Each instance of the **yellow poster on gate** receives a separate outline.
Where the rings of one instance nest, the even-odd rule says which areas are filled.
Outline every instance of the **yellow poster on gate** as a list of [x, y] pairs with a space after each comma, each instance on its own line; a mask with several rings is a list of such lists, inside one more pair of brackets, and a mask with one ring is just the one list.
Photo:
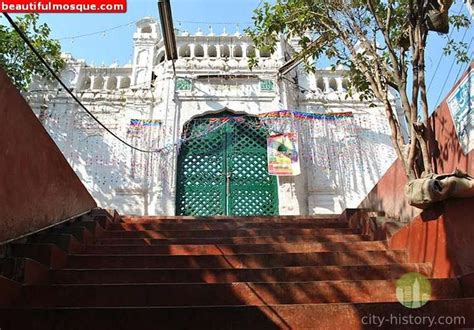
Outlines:
[[285, 134], [272, 135], [267, 138], [268, 173], [272, 175], [283, 176], [295, 176], [301, 174], [298, 147], [298, 137], [297, 133], [283, 133]]

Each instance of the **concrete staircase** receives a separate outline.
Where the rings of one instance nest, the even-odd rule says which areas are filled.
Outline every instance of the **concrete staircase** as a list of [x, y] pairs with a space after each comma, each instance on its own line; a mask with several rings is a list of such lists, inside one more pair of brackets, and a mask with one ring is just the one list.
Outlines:
[[0, 285], [0, 329], [165, 329], [178, 328], [231, 329], [301, 328], [320, 329], [376, 327], [374, 316], [394, 319], [383, 325], [400, 328], [401, 317], [406, 315], [431, 317], [457, 315], [474, 315], [474, 298], [464, 297], [458, 279], [432, 279], [432, 301], [422, 308], [411, 310], [397, 302], [395, 281], [406, 272], [417, 272], [430, 276], [431, 264], [408, 264], [406, 251], [388, 249], [387, 241], [373, 241], [351, 228], [343, 217], [327, 216], [295, 216], [238, 218], [136, 217], [112, 215], [103, 211], [96, 211], [71, 223], [58, 226], [5, 247]]

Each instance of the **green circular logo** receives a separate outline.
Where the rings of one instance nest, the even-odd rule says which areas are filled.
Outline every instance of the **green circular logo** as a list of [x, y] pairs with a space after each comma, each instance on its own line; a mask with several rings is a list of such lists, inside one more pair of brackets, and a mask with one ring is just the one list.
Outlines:
[[418, 273], [413, 272], [403, 275], [396, 283], [396, 294], [397, 298], [401, 304], [408, 308], [413, 308], [411, 309], [419, 308], [425, 305], [429, 300], [431, 296], [432, 288], [429, 280], [424, 276]]

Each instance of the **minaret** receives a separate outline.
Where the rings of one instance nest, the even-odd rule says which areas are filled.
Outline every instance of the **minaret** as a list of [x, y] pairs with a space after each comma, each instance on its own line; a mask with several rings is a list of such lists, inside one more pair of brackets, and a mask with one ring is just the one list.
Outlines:
[[140, 88], [150, 88], [151, 82], [153, 65], [156, 54], [155, 46], [157, 42], [161, 37], [161, 33], [158, 29], [156, 20], [150, 17], [145, 17], [136, 23], [137, 30], [134, 34], [134, 47], [133, 66], [131, 83], [131, 87]]
[[412, 287], [412, 308], [418, 308], [422, 306], [422, 301], [420, 284], [417, 276]]

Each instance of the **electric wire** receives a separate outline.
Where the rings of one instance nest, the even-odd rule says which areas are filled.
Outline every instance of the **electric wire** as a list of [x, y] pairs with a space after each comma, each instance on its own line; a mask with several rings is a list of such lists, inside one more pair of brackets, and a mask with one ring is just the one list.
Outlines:
[[131, 22], [124, 24], [119, 25], [106, 29], [89, 33], [72, 36], [70, 36], [58, 38], [55, 40], [66, 40], [75, 39], [101, 34], [118, 29], [124, 27], [129, 26], [132, 24], [136, 23], [136, 21], [131, 21]]
[[[151, 153], [160, 152], [163, 148], [155, 150], [145, 150], [134, 146], [129, 143], [122, 138], [117, 135], [106, 126], [93, 114], [87, 108], [71, 91], [54, 71], [46, 60], [39, 53], [28, 38], [7, 13], [3, 13], [4, 15], [15, 30], [30, 49], [38, 58], [56, 80], [73, 99], [88, 115], [104, 129], [115, 138], [122, 143], [127, 146], [134, 150], [145, 153]], [[281, 78], [293, 84], [298, 87], [301, 91], [305, 92], [314, 93], [314, 91], [305, 88], [301, 86], [297, 83], [285, 77]], [[110, 28], [109, 31], [114, 28]]]
[[[86, 37], [103, 34], [107, 32], [130, 26], [138, 22], [139, 21], [132, 21], [127, 23], [115, 26], [109, 28], [88, 33], [70, 36], [66, 36], [55, 39], [57, 40], [73, 40], [81, 38]], [[178, 25], [182, 23], [189, 24], [215, 25], [235, 25], [239, 26], [252, 24], [252, 22], [210, 22], [196, 21], [178, 20], [174, 22], [178, 24]]]
[[195, 21], [179, 20], [175, 22], [178, 23], [194, 24], [211, 25], [242, 25], [252, 24], [252, 22], [213, 22]]
[[[121, 138], [113, 132], [95, 117], [83, 104], [70, 90], [64, 83], [60, 78], [54, 71], [49, 64], [41, 55], [31, 43], [27, 36], [23, 32], [16, 24], [13, 20], [7, 13], [3, 13], [9, 22], [22, 39], [28, 46], [31, 50], [48, 70], [52, 75], [64, 89], [81, 107], [81, 108], [103, 128], [115, 138], [122, 143], [127, 146], [134, 150], [145, 153], [156, 153], [161, 152], [170, 146], [166, 146], [155, 150], [146, 150], [138, 148], [132, 145]], [[219, 124], [208, 131], [196, 137], [200, 137], [220, 128], [224, 123]], [[187, 140], [182, 138], [181, 141], [177, 143], [171, 144], [174, 146]]]
[[294, 85], [300, 89], [300, 91], [304, 92], [313, 93], [314, 95], [314, 91], [312, 90], [307, 89], [303, 87], [297, 83], [288, 78], [284, 76], [281, 76], [282, 79], [287, 81], [288, 82], [292, 83]]
[[48, 63], [32, 44], [31, 42], [22, 30], [18, 26], [10, 16], [8, 13], [3, 13], [3, 14], [21, 38], [27, 45], [45, 67], [64, 89], [90, 117], [115, 138], [125, 145], [129, 147], [134, 150], [146, 153], [152, 153], [156, 151], [150, 150], [145, 150], [134, 146], [129, 143], [117, 135], [101, 122], [95, 115], [91, 113], [83, 103], [74, 95]]
[[[435, 106], [438, 106], [440, 100], [442, 96], [448, 80], [451, 74], [451, 72], [455, 63], [456, 59], [456, 57], [454, 56], [450, 67], [442, 86], [441, 90], [439, 91], [437, 101], [435, 102]], [[462, 43], [467, 33], [468, 29], [466, 29], [461, 41]], [[472, 43], [472, 38], [471, 41]]]
[[[456, 82], [458, 79], [462, 71], [466, 71], [462, 69], [465, 68], [470, 65], [471, 63], [472, 62], [468, 62], [465, 66], [460, 65], [459, 68], [458, 72], [454, 81]], [[470, 47], [474, 39], [474, 36], [471, 40], [467, 49], [469, 54]], [[471, 50], [470, 57], [468, 58], [473, 59], [474, 55], [474, 49], [472, 52]]]
[[[444, 55], [442, 52], [441, 55], [438, 61], [437, 65], [433, 74], [428, 85], [427, 91], [429, 91], [432, 84], [436, 75]], [[448, 36], [445, 46], [447, 45], [451, 37], [454, 30], [452, 28]], [[463, 7], [464, 6], [460, 6], [459, 10], [457, 13], [457, 15], [459, 15]]]

